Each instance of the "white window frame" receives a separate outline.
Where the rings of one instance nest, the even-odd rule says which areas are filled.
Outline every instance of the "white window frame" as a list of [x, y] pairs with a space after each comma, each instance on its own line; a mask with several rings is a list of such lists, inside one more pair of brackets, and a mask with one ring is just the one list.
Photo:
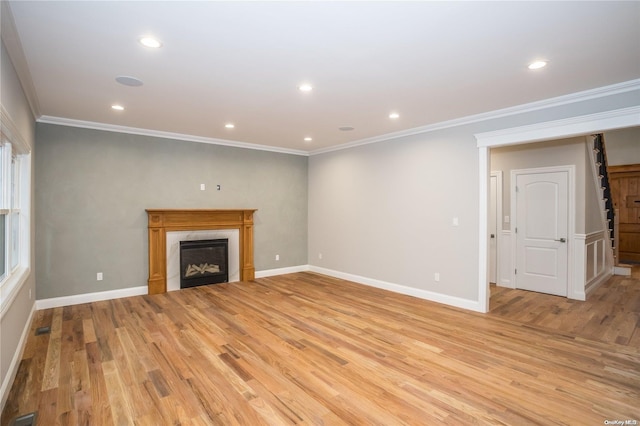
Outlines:
[[[4, 127], [0, 133], [0, 161], [2, 165], [0, 169], [0, 211], [5, 217], [5, 240], [0, 243], [4, 243], [5, 260], [5, 272], [0, 278], [0, 319], [17, 295], [29, 276], [31, 269], [30, 261], [31, 243], [30, 203], [31, 195], [31, 154], [29, 148], [17, 140], [11, 140]], [[18, 227], [18, 249], [15, 256], [12, 249], [14, 238], [12, 224], [14, 217], [13, 213], [17, 213]], [[15, 162], [16, 173], [12, 175], [12, 161]], [[18, 193], [13, 194], [14, 188]]]

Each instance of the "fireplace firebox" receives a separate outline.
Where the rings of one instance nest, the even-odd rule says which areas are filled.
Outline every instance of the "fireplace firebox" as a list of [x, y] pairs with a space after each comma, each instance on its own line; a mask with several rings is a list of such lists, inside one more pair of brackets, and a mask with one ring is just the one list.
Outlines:
[[228, 239], [216, 239], [212, 240], [180, 241], [180, 288], [188, 288], [202, 285], [224, 283], [228, 282]]

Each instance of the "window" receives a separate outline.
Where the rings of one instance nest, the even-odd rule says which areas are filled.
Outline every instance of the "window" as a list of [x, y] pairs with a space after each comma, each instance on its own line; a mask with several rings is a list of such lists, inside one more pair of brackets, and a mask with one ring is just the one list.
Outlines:
[[13, 298], [26, 279], [29, 272], [29, 251], [30, 227], [28, 202], [30, 197], [30, 155], [8, 141], [5, 135], [0, 134], [2, 138], [0, 142], [0, 307], [2, 311]]

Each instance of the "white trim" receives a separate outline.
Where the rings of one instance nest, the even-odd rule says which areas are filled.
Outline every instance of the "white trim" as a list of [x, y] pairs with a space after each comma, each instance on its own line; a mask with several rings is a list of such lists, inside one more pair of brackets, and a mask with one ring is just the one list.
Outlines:
[[[633, 91], [640, 90], [640, 78], [629, 81], [565, 95], [520, 105], [459, 118], [387, 134], [326, 148], [311, 151], [309, 155], [316, 155], [394, 139], [409, 136], [481, 122], [560, 106]], [[607, 129], [614, 128], [631, 127], [624, 125], [619, 125]]]
[[489, 285], [489, 266], [488, 268], [489, 256], [488, 225], [489, 199], [489, 167], [490, 163], [489, 150], [486, 148], [479, 148], [479, 193], [485, 195], [480, 197], [479, 204], [480, 204], [479, 219], [479, 248], [478, 271], [478, 308], [473, 310], [485, 313], [489, 311], [489, 300], [490, 296]]
[[[53, 308], [114, 299], [148, 294], [148, 286], [134, 287], [100, 292], [88, 293], [37, 300], [36, 305], [37, 310]], [[299, 266], [259, 271], [255, 274], [256, 278], [260, 278], [297, 272], [309, 271], [309, 265], [299, 265]]]
[[32, 269], [23, 266], [14, 271], [7, 280], [1, 284], [0, 291], [7, 294], [2, 296], [2, 301], [0, 304], [0, 320], [2, 319], [11, 306], [13, 302], [27, 281]]
[[13, 144], [16, 149], [16, 152], [21, 155], [31, 153], [31, 148], [14, 122], [4, 105], [0, 104], [0, 131], [5, 137], [8, 140]]
[[500, 285], [502, 278], [501, 270], [500, 266], [503, 261], [502, 256], [503, 232], [503, 173], [500, 169], [499, 171], [493, 171], [490, 173], [490, 177], [496, 177], [496, 216], [498, 224], [495, 237], [496, 241], [496, 285]]
[[631, 267], [623, 266], [615, 266], [613, 269], [614, 275], [625, 276], [631, 276]]
[[301, 272], [305, 272], [310, 271], [310, 265], [299, 265], [297, 266], [280, 268], [268, 270], [256, 271], [255, 274], [255, 278], [262, 278], [274, 276], [294, 273]]
[[567, 292], [567, 297], [573, 299], [582, 301], [586, 300], [585, 285], [587, 281], [586, 268], [586, 234], [575, 234], [573, 238], [575, 250], [574, 251], [574, 258], [569, 260], [569, 265], [571, 265], [575, 271], [575, 277], [576, 281], [582, 284], [578, 287], [577, 285], [573, 288], [571, 293]]
[[477, 312], [484, 312], [481, 302], [447, 295], [443, 294], [387, 282], [351, 274], [310, 265], [310, 271], [337, 278], [354, 282], [365, 285], [427, 300]]
[[[583, 290], [575, 293], [583, 298], [577, 300], [586, 300], [587, 296], [614, 275], [614, 269], [612, 259], [610, 255], [610, 246], [606, 245], [609, 242], [608, 229], [597, 231], [587, 234], [576, 234], [576, 248], [582, 241], [583, 259], [583, 265], [578, 264], [579, 259], [576, 255], [576, 271], [581, 265], [584, 276], [583, 283]], [[591, 261], [593, 268], [590, 272], [587, 268], [589, 264], [589, 248], [592, 247]]]
[[37, 310], [46, 309], [92, 302], [115, 299], [134, 296], [144, 295], [148, 294], [148, 286], [138, 286], [140, 287], [135, 287], [99, 292], [89, 293], [67, 296], [37, 300], [36, 305]]
[[13, 271], [5, 282], [0, 285], [0, 290], [3, 294], [0, 300], [0, 319], [2, 319], [26, 282], [31, 272], [31, 238], [33, 230], [31, 226], [32, 210], [31, 206], [33, 189], [31, 179], [32, 163], [31, 148], [8, 112], [2, 104], [0, 104], [0, 133], [11, 143], [13, 152], [20, 158], [20, 182], [19, 195], [21, 202], [19, 220], [20, 220], [19, 255], [18, 268]]
[[586, 286], [585, 291], [585, 298], [577, 300], [586, 300], [589, 294], [590, 294], [606, 282], [614, 275], [613, 270], [612, 270], [607, 273], [604, 273], [600, 275], [594, 280]]
[[[534, 142], [582, 135], [609, 130], [636, 126], [640, 125], [640, 106], [632, 107], [564, 119], [490, 132], [480, 133], [475, 135], [478, 147], [492, 147], [503, 146]], [[562, 128], [561, 135], [557, 133]]]
[[10, 389], [17, 374], [19, 365], [23, 355], [28, 335], [31, 328], [32, 321], [36, 310], [36, 303], [34, 302], [31, 309], [28, 320], [26, 321], [17, 347], [1, 386], [0, 389], [0, 412], [4, 409], [5, 404], [7, 400]]
[[495, 283], [499, 286], [510, 288], [515, 288], [513, 283], [511, 280], [511, 272], [513, 269], [511, 263], [511, 252], [512, 248], [511, 246], [512, 242], [510, 230], [502, 230], [502, 248], [501, 250], [502, 254], [500, 258], [501, 264], [499, 266], [501, 273], [498, 283]]
[[308, 156], [308, 151], [290, 149], [244, 142], [221, 139], [155, 130], [116, 125], [57, 117], [43, 115], [35, 121], [42, 123], [113, 132], [179, 140], [208, 144], [227, 146], [248, 149], [273, 152], [304, 156]]

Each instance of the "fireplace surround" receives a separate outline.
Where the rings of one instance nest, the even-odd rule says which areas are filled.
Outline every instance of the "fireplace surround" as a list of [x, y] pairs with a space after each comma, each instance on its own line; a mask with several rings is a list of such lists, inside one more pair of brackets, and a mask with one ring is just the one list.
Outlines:
[[239, 233], [240, 271], [240, 281], [251, 280], [255, 278], [253, 238], [253, 215], [256, 209], [215, 210], [195, 209], [189, 210], [167, 209], [147, 209], [148, 221], [149, 256], [149, 267], [148, 294], [166, 293], [167, 289], [167, 259], [166, 236], [167, 232], [179, 231], [202, 230], [237, 229]]

